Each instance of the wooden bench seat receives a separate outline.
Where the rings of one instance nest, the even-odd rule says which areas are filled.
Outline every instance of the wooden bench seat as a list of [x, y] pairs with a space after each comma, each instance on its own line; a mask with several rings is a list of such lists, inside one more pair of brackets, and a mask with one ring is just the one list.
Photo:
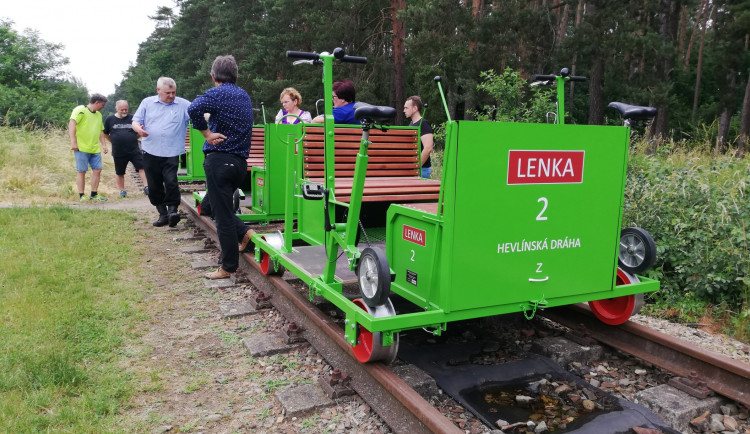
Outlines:
[[[421, 178], [420, 150], [419, 139], [416, 129], [392, 129], [385, 132], [378, 130], [371, 130], [370, 135], [371, 144], [368, 148], [369, 157], [362, 202], [418, 202], [437, 201], [439, 197], [440, 181]], [[335, 151], [336, 199], [342, 202], [350, 202], [356, 157], [359, 150], [362, 132], [360, 128], [336, 127], [335, 132]], [[306, 128], [306, 134], [303, 140], [304, 168], [304, 177], [312, 182], [322, 183], [324, 175], [324, 142], [323, 127], [310, 127]]]
[[[362, 202], [437, 201], [439, 197], [440, 187], [440, 181], [410, 177], [369, 177], [365, 179]], [[350, 202], [353, 178], [336, 178], [336, 199], [346, 203]], [[323, 183], [323, 178], [307, 178], [310, 182]]]
[[438, 207], [437, 201], [430, 203], [409, 203], [397, 204], [399, 205], [418, 210], [427, 213], [437, 215]]

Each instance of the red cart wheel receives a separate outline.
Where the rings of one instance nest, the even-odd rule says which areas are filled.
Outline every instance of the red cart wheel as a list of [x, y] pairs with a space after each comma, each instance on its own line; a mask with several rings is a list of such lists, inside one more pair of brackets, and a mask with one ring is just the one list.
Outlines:
[[[271, 275], [282, 276], [285, 270], [283, 266], [271, 260], [270, 256], [266, 252], [261, 250], [261, 260], [260, 264], [261, 272], [265, 275]], [[276, 249], [280, 249], [284, 243], [283, 236], [279, 230], [274, 233], [265, 235], [260, 238], [267, 241], [272, 246]]]
[[[589, 306], [596, 317], [601, 321], [609, 325], [619, 325], [624, 323], [634, 314], [639, 312], [643, 304], [643, 293], [636, 294], [601, 300], [590, 301]], [[618, 268], [616, 286], [631, 284], [640, 282], [638, 278]]]
[[[360, 363], [367, 363], [380, 360], [387, 364], [392, 363], [395, 359], [398, 351], [399, 339], [398, 333], [394, 333], [393, 345], [387, 346], [382, 346], [382, 332], [377, 332], [373, 333], [360, 325], [358, 331], [357, 343], [353, 348], [354, 355]], [[356, 299], [352, 302], [357, 306], [376, 318], [391, 316], [395, 315], [395, 310], [390, 300], [386, 299], [385, 303], [375, 307], [370, 307], [361, 299]]]

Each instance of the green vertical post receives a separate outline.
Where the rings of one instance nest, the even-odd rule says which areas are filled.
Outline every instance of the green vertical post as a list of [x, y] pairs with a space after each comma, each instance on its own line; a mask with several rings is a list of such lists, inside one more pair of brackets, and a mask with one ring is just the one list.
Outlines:
[[565, 124], [565, 119], [564, 96], [564, 84], [567, 78], [560, 76], [556, 76], [557, 100], [557, 109], [558, 111], [557, 116], [558, 124], [563, 125]]

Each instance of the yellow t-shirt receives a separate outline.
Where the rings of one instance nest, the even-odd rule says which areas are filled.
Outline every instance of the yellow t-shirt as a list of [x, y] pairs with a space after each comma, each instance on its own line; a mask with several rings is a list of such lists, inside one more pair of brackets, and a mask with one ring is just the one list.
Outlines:
[[76, 122], [76, 135], [79, 151], [89, 153], [101, 153], [99, 139], [101, 131], [104, 129], [101, 112], [92, 113], [85, 104], [75, 107], [70, 117]]

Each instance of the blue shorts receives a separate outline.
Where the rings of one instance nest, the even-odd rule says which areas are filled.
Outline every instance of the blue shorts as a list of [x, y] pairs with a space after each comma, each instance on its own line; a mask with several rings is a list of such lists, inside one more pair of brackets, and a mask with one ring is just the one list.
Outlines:
[[78, 172], [87, 172], [89, 165], [92, 170], [102, 170], [102, 161], [100, 153], [89, 153], [78, 151], [74, 151], [76, 166]]

